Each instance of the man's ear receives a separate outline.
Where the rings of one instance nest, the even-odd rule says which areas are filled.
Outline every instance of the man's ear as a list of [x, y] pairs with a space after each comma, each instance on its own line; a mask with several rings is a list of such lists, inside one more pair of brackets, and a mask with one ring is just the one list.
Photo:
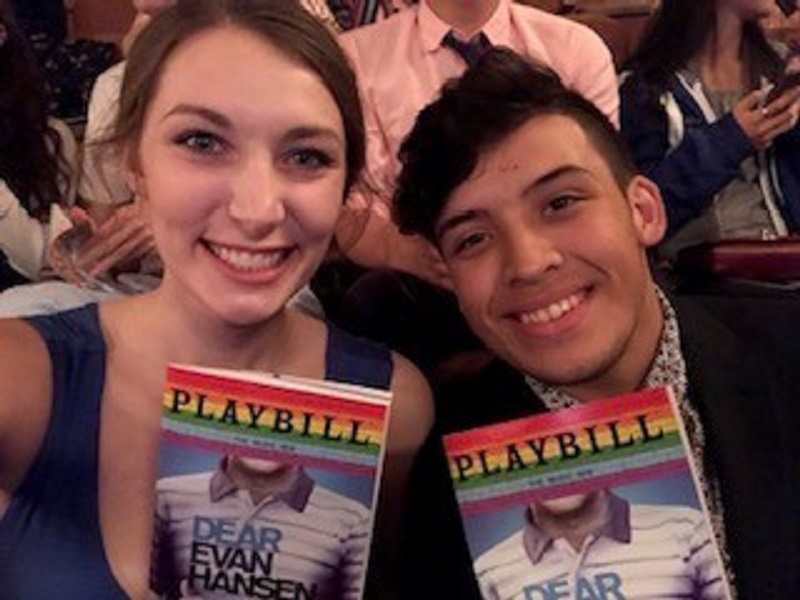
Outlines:
[[636, 175], [629, 184], [626, 193], [627, 199], [632, 213], [633, 223], [637, 236], [644, 247], [652, 247], [659, 243], [664, 237], [667, 226], [666, 214], [659, 188], [652, 180], [640, 175]]

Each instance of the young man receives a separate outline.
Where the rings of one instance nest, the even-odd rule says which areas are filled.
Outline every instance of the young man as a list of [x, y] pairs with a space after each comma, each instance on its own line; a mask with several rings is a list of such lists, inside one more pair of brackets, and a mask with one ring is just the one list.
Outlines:
[[[490, 46], [503, 46], [551, 66], [569, 87], [584, 95], [616, 123], [619, 100], [616, 75], [611, 54], [599, 36], [583, 24], [508, 0], [424, 0], [380, 23], [346, 32], [339, 41], [351, 60], [358, 77], [367, 131], [367, 159], [363, 186], [350, 196], [336, 235], [340, 247], [353, 262], [371, 269], [384, 269], [359, 280], [345, 302], [341, 324], [402, 350], [431, 375], [450, 354], [473, 345], [455, 308], [438, 251], [420, 236], [400, 234], [389, 218], [396, 178], [400, 169], [396, 153], [420, 110], [437, 95], [442, 84], [449, 79], [461, 75], [473, 59]], [[439, 335], [423, 335], [436, 329]]]
[[[783, 311], [797, 320], [796, 300], [667, 296], [653, 280], [646, 253], [665, 232], [665, 215], [657, 186], [637, 174], [613, 126], [590, 102], [565, 88], [547, 67], [536, 67], [500, 48], [490, 52], [460, 80], [447, 85], [440, 98], [422, 112], [399, 154], [403, 163], [394, 215], [402, 230], [422, 234], [440, 249], [462, 311], [471, 327], [499, 359], [452, 389], [452, 397], [440, 401], [439, 432], [459, 430], [654, 386], [671, 385], [676, 394], [727, 569], [741, 598], [791, 598], [800, 594], [800, 511], [797, 503], [800, 474], [795, 456], [800, 450], [800, 378], [793, 362], [799, 344], [790, 336], [776, 334]], [[437, 583], [415, 597], [479, 598], [438, 439], [433, 438], [417, 472], [419, 506], [410, 511], [421, 522], [410, 525], [411, 573], [426, 574]]]

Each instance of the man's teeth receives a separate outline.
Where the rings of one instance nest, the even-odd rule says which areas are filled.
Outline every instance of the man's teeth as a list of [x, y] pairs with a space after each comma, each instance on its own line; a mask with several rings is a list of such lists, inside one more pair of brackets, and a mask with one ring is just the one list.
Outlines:
[[558, 319], [578, 305], [581, 300], [581, 295], [577, 294], [573, 294], [568, 297], [552, 304], [544, 308], [528, 313], [521, 313], [519, 317], [520, 321], [524, 324], [540, 324], [549, 322]]
[[212, 252], [224, 262], [237, 269], [250, 271], [273, 267], [279, 263], [286, 255], [285, 251], [257, 252], [247, 251], [212, 245], [209, 246]]

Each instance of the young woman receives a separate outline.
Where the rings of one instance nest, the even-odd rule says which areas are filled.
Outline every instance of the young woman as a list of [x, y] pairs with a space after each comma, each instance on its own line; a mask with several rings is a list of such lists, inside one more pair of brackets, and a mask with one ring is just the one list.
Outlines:
[[44, 84], [25, 37], [15, 21], [8, 0], [0, 1], [0, 289], [37, 277], [45, 262], [46, 248], [53, 235], [69, 227], [69, 222], [58, 207], [69, 203], [72, 194], [71, 183], [73, 176], [69, 162], [75, 160], [75, 142], [69, 129], [62, 123], [48, 118]]
[[130, 185], [141, 200], [164, 264], [164, 277], [156, 291], [32, 320], [0, 322], [0, 506], [6, 505], [0, 528], [0, 581], [13, 598], [139, 598], [146, 597], [162, 392], [166, 364], [176, 362], [253, 369], [379, 385], [378, 378], [394, 392], [378, 538], [396, 521], [408, 467], [431, 422], [430, 390], [418, 371], [403, 359], [286, 306], [288, 299], [309, 280], [328, 248], [343, 199], [363, 162], [363, 129], [355, 80], [335, 40], [317, 20], [285, 0], [183, 0], [155, 17], [134, 44], [128, 59], [116, 132]]
[[661, 186], [669, 218], [668, 238], [663, 247], [664, 255], [672, 259], [680, 248], [702, 242], [738, 237], [760, 238], [800, 231], [800, 130], [796, 127], [800, 108], [800, 87], [792, 88], [770, 103], [765, 102], [767, 86], [780, 80], [785, 67], [781, 56], [765, 38], [758, 21], [775, 9], [772, 0], [664, 0], [643, 43], [624, 69], [621, 93], [621, 127], [639, 167]]

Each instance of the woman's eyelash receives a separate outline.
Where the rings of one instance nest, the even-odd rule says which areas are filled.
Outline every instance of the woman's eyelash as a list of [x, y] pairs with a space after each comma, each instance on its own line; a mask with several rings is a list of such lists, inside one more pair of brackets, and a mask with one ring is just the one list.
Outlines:
[[302, 167], [315, 168], [329, 167], [337, 163], [335, 158], [325, 151], [315, 148], [302, 148], [289, 153], [288, 159], [291, 163]]
[[211, 153], [218, 152], [222, 146], [221, 140], [215, 135], [205, 131], [188, 131], [176, 136], [175, 141], [178, 144], [193, 150], [205, 153]]

